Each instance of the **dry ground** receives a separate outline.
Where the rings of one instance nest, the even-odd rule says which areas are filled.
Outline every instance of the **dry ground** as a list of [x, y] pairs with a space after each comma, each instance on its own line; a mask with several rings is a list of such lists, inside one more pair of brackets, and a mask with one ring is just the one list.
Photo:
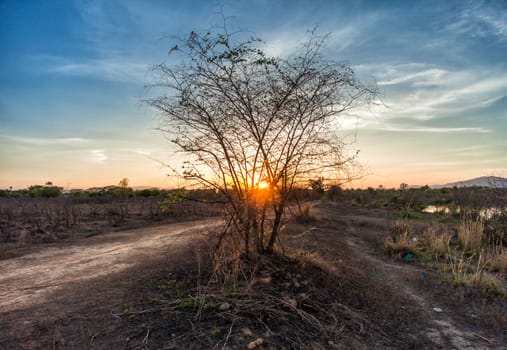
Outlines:
[[[235, 307], [225, 313], [217, 310], [219, 305], [212, 305], [209, 310], [199, 309], [202, 322], [198, 324], [194, 309], [164, 310], [151, 296], [169, 281], [180, 280], [190, 284], [195, 283], [196, 255], [191, 245], [185, 244], [192, 233], [201, 234], [216, 221], [185, 223], [99, 235], [77, 242], [35, 248], [20, 257], [0, 261], [0, 349], [120, 349], [129, 348], [155, 349], [188, 348], [205, 349], [214, 347], [191, 336], [208, 329], [207, 335], [217, 349], [243, 349], [253, 340], [261, 336], [265, 342], [259, 349], [321, 348], [338, 349], [398, 348], [429, 349], [506, 349], [507, 307], [505, 300], [490, 300], [443, 284], [435, 271], [425, 271], [419, 265], [389, 258], [382, 253], [382, 243], [387, 233], [386, 212], [345, 207], [332, 203], [321, 202], [314, 205], [312, 212], [316, 219], [303, 223], [289, 222], [284, 239], [286, 253], [312, 264], [270, 263], [264, 269], [284, 283], [269, 282], [265, 290], [282, 294], [293, 292], [307, 301], [296, 299], [297, 307], [282, 309], [285, 320], [266, 320], [260, 315], [231, 312]], [[300, 333], [308, 334], [310, 338], [301, 337], [299, 343], [293, 343], [281, 333], [286, 332], [288, 338], [295, 327], [290, 314], [306, 308], [332, 304], [340, 307], [335, 316], [324, 315], [322, 320], [334, 319], [339, 327], [338, 337], [328, 338], [312, 329], [300, 329]], [[302, 315], [320, 318], [318, 308], [312, 316], [307, 312]], [[261, 329], [264, 325], [274, 328], [271, 333]], [[290, 284], [287, 291], [279, 290]]]

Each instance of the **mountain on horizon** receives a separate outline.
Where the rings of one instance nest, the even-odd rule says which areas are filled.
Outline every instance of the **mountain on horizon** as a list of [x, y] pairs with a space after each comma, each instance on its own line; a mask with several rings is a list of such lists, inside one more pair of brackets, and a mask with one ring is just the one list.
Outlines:
[[507, 178], [495, 176], [483, 176], [467, 180], [454, 182], [443, 185], [436, 185], [431, 187], [437, 188], [452, 187], [470, 187], [475, 186], [479, 187], [502, 188], [507, 188]]

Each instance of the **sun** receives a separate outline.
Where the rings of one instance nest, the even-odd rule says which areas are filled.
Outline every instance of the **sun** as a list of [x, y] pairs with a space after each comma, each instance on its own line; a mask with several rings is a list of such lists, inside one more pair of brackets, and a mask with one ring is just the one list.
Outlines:
[[269, 182], [262, 180], [257, 183], [257, 188], [260, 189], [266, 189], [270, 187], [270, 186]]

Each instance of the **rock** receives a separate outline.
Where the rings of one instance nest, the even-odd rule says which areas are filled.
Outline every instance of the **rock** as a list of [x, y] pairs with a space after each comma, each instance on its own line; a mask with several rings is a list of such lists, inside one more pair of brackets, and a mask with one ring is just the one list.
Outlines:
[[222, 311], [226, 311], [230, 309], [231, 307], [232, 306], [228, 303], [226, 302], [219, 305], [219, 310]]
[[268, 277], [261, 277], [257, 279], [258, 282], [262, 284], [271, 284], [272, 280], [272, 277], [270, 276], [266, 276]]
[[249, 343], [248, 342], [247, 348], [248, 350], [252, 350], [256, 348], [264, 343], [264, 340], [261, 338], [257, 338], [256, 340]]
[[249, 337], [250, 337], [254, 334], [253, 333], [248, 327], [246, 327], [241, 330], [244, 336]]
[[295, 309], [297, 308], [298, 304], [296, 300], [294, 299], [287, 299], [286, 302], [286, 304]]
[[301, 286], [301, 284], [297, 281], [294, 282], [294, 287], [296, 288], [300, 288]]

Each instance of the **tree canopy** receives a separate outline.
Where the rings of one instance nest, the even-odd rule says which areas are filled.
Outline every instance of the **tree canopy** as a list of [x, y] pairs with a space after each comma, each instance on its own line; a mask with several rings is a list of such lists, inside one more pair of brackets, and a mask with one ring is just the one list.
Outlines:
[[325, 174], [341, 174], [354, 158], [347, 156], [343, 141], [335, 133], [336, 117], [353, 108], [373, 101], [377, 93], [376, 87], [368, 87], [359, 82], [350, 66], [324, 57], [325, 38], [309, 33], [309, 39], [300, 46], [299, 51], [288, 58], [270, 57], [262, 50], [262, 40], [255, 38], [242, 39], [238, 33], [232, 34], [225, 29], [219, 32], [191, 33], [170, 50], [171, 55], [180, 54], [181, 64], [161, 64], [155, 67], [160, 77], [156, 88], [166, 88], [165, 93], [146, 102], [160, 114], [162, 130], [168, 132], [179, 149], [191, 156], [185, 164], [181, 175], [217, 191], [224, 197], [230, 216], [230, 224], [227, 231], [244, 241], [244, 252], [249, 253], [251, 241], [259, 252], [272, 251], [281, 228], [284, 211], [290, 194], [298, 183], [308, 184], [309, 178], [321, 178]]

